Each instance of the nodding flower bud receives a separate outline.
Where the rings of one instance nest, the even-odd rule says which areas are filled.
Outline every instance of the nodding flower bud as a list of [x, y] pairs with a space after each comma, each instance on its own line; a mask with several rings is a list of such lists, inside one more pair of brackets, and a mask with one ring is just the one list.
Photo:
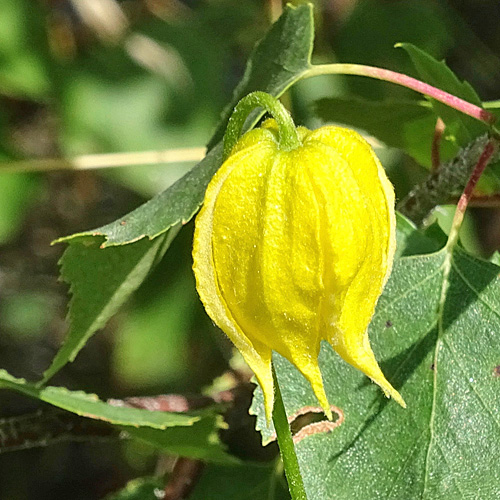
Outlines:
[[280, 147], [280, 129], [274, 120], [267, 120], [261, 127], [246, 133], [236, 144], [208, 186], [203, 206], [196, 220], [193, 254], [197, 290], [208, 314], [233, 342], [255, 374], [264, 394], [267, 419], [272, 415], [274, 392], [271, 364], [273, 349], [293, 363], [310, 383], [325, 413], [332, 418], [318, 363], [319, 343], [325, 339], [343, 359], [367, 375], [403, 407], [405, 402], [383, 375], [370, 346], [367, 329], [379, 297], [391, 271], [395, 247], [395, 220], [393, 188], [371, 147], [358, 133], [344, 128], [325, 126], [314, 131], [301, 127], [295, 129], [299, 143], [293, 149]]

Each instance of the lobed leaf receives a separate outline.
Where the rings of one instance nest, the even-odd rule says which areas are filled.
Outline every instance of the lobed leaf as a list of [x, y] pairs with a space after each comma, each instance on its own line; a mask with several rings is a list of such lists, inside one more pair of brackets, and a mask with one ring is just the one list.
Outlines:
[[191, 426], [202, 419], [202, 413], [190, 415], [182, 413], [159, 412], [127, 407], [116, 406], [103, 402], [94, 394], [88, 394], [81, 391], [71, 391], [65, 388], [52, 386], [40, 387], [18, 378], [13, 377], [4, 370], [0, 370], [0, 389], [10, 389], [29, 397], [34, 398], [78, 415], [119, 425], [139, 427], [144, 426], [162, 430], [174, 426]]
[[47, 381], [68, 362], [73, 360], [81, 349], [93, 334], [105, 325], [108, 320], [140, 285], [154, 265], [163, 255], [180, 228], [180, 226], [171, 230], [166, 234], [154, 240], [145, 239], [124, 247], [101, 248], [93, 239], [85, 238], [84, 243], [72, 244], [65, 252], [60, 262], [62, 279], [70, 284], [71, 299], [68, 314], [69, 330], [63, 345], [44, 374], [43, 382]]

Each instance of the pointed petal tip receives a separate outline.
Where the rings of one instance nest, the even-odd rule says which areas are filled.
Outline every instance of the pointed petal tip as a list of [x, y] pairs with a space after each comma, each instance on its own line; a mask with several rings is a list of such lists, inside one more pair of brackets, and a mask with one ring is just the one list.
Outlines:
[[310, 383], [314, 393], [320, 405], [323, 410], [329, 421], [333, 421], [333, 416], [331, 408], [325, 391], [323, 382], [320, 370], [318, 365], [316, 364], [312, 373], [307, 373], [306, 377]]
[[376, 382], [382, 389], [387, 397], [392, 399], [399, 404], [402, 408], [406, 409], [406, 404], [404, 400], [397, 390], [396, 390], [387, 382], [383, 386]]
[[405, 402], [401, 395], [396, 391], [394, 389], [392, 394], [391, 392], [391, 396], [402, 408], [406, 409], [406, 407], [407, 407]]
[[330, 404], [326, 395], [322, 381], [321, 380], [321, 385], [317, 384], [313, 384], [313, 390], [320, 405], [329, 421], [333, 421], [333, 416]]
[[269, 427], [272, 420], [275, 393], [274, 382], [271, 370], [271, 362], [269, 359], [269, 363], [265, 363], [265, 365], [256, 370], [252, 365], [250, 365], [253, 369], [255, 376], [263, 394], [265, 415], [266, 419], [266, 425]]
[[274, 392], [272, 395], [266, 394], [264, 391], [264, 405], [266, 421], [267, 426], [269, 427], [272, 421], [273, 410], [274, 404]]
[[326, 407], [323, 407], [323, 410], [325, 414], [329, 421], [333, 421], [333, 414], [330, 406]]

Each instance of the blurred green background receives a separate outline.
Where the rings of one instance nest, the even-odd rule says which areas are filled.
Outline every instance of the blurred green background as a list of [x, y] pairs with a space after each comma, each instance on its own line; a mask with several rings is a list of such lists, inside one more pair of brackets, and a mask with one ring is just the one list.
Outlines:
[[[98, 0], [91, 2], [73, 0], [0, 0], [0, 295], [0, 366], [14, 375], [36, 380], [47, 367], [66, 333], [67, 286], [59, 282], [57, 262], [64, 248], [49, 243], [57, 237], [109, 223], [173, 183], [195, 164], [191, 161], [152, 166], [144, 165], [102, 170], [20, 173], [2, 172], [13, 161], [107, 153], [204, 147], [215, 127], [220, 113], [242, 73], [253, 44], [261, 38], [280, 11], [282, 2], [274, 0]], [[54, 379], [53, 383], [98, 394], [103, 398], [176, 392], [199, 393], [226, 369], [232, 350], [204, 313], [195, 292], [190, 253], [193, 224], [187, 224], [153, 274], [108, 326], [91, 340], [79, 356]], [[492, 0], [322, 0], [317, 0], [314, 61], [363, 63], [415, 74], [407, 55], [393, 44], [403, 41], [414, 43], [439, 59], [444, 59], [459, 76], [469, 81], [484, 100], [497, 99], [500, 93], [500, 3]], [[100, 499], [133, 477], [153, 473], [156, 457], [152, 451], [135, 443], [64, 444], [0, 455], [0, 499]], [[421, 98], [403, 88], [359, 78], [323, 77], [299, 83], [286, 96], [298, 123], [314, 127], [321, 123], [313, 114], [314, 101], [322, 97], [355, 95], [377, 100], [395, 97]], [[467, 245], [479, 253], [488, 254], [500, 246], [500, 223], [497, 209], [475, 209], [468, 218]], [[380, 145], [377, 150], [395, 184], [398, 197], [404, 196], [415, 182], [424, 178], [427, 171], [408, 156]], [[39, 407], [33, 402], [3, 391], [0, 395], [0, 418], [24, 414]]]

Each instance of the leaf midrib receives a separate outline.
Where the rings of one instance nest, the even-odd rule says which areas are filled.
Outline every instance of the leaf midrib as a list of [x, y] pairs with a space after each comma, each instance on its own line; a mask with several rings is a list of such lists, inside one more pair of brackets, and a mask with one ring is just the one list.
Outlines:
[[437, 321], [438, 333], [434, 350], [433, 363], [433, 377], [432, 400], [429, 422], [429, 442], [426, 455], [424, 469], [424, 483], [421, 496], [421, 500], [425, 500], [428, 483], [430, 457], [434, 439], [434, 422], [436, 413], [437, 397], [438, 367], [438, 355], [441, 345], [441, 340], [444, 332], [443, 325], [443, 314], [447, 296], [447, 292], [449, 287], [449, 275], [451, 270], [452, 248], [446, 245], [443, 250], [446, 254], [443, 264], [439, 269], [443, 271], [440, 299], [437, 310]]

